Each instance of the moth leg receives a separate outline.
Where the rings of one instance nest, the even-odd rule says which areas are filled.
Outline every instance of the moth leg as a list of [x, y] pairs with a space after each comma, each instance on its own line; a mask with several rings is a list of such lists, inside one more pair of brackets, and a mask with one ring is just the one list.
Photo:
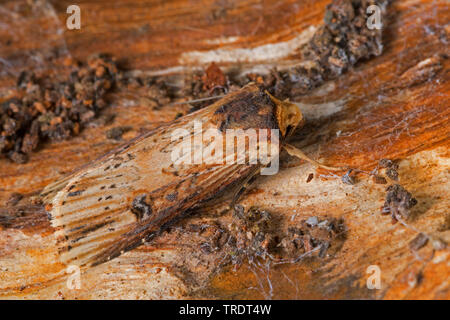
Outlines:
[[282, 146], [284, 147], [284, 148], [289, 154], [290, 155], [306, 161], [318, 167], [326, 169], [332, 171], [343, 171], [348, 170], [348, 168], [342, 167], [332, 167], [324, 165], [310, 158], [299, 149], [295, 147], [288, 144], [286, 144]]

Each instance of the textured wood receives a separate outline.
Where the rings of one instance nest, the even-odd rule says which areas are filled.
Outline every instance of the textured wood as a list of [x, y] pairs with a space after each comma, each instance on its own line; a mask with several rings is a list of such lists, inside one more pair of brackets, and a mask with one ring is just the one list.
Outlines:
[[[340, 179], [286, 156], [278, 176], [259, 177], [254, 187], [240, 202], [247, 207], [254, 205], [270, 210], [288, 226], [310, 216], [330, 216], [343, 218], [348, 229], [346, 240], [338, 251], [324, 260], [310, 259], [294, 264], [279, 265], [263, 270], [244, 265], [236, 271], [229, 268], [212, 273], [214, 262], [200, 256], [198, 264], [192, 261], [197, 248], [185, 248], [183, 240], [169, 231], [150, 245], [143, 246], [107, 263], [82, 273], [82, 289], [72, 291], [66, 287], [65, 266], [57, 262], [51, 227], [41, 212], [24, 218], [16, 227], [0, 229], [0, 296], [7, 298], [177, 298], [200, 297], [239, 298], [352, 298], [401, 299], [405, 298], [446, 299], [450, 298], [450, 259], [448, 249], [433, 251], [430, 243], [418, 252], [421, 260], [408, 249], [408, 244], [418, 233], [379, 214], [385, 195], [385, 187], [364, 176], [353, 186], [342, 184]], [[447, 1], [395, 1], [389, 10], [389, 23], [384, 36], [385, 50], [381, 56], [362, 63], [336, 81], [329, 82], [298, 101], [308, 120], [306, 127], [297, 133], [293, 144], [302, 148], [307, 154], [330, 165], [347, 165], [370, 171], [381, 158], [399, 159], [400, 182], [419, 200], [413, 211], [412, 227], [450, 242], [449, 221], [449, 60], [443, 55], [448, 52], [450, 10]], [[30, 59], [31, 56], [56, 57], [69, 54], [82, 59], [95, 52], [106, 51], [127, 62], [128, 67], [153, 71], [174, 70], [178, 72], [199, 66], [213, 55], [225, 67], [237, 67], [226, 59], [235, 48], [250, 50], [269, 44], [286, 51], [280, 56], [254, 55], [254, 61], [242, 61], [241, 67], [288, 65], [296, 63], [296, 47], [278, 45], [297, 37], [306, 39], [321, 22], [327, 1], [129, 1], [121, 0], [112, 4], [108, 1], [80, 1], [82, 12], [82, 31], [66, 31], [62, 29], [67, 1], [55, 1], [33, 11], [25, 10], [15, 1], [0, 4], [0, 13], [7, 26], [0, 26], [0, 57], [4, 60], [0, 74], [0, 99], [7, 96], [15, 74], [24, 67], [51, 67], [53, 61]], [[141, 128], [152, 129], [162, 122], [171, 121], [183, 106], [171, 105], [158, 110], [150, 110], [135, 96], [113, 95], [107, 112], [116, 113], [116, 120], [110, 126], [86, 129], [78, 136], [68, 141], [48, 144], [32, 155], [28, 164], [19, 165], [0, 158], [0, 203], [5, 203], [12, 192], [31, 193], [116, 146], [116, 142], [105, 139], [106, 130], [117, 125], [132, 125], [133, 129], [124, 136], [131, 139]], [[183, 219], [178, 226], [194, 222], [229, 221], [229, 214], [217, 216], [212, 209]], [[376, 264], [381, 268], [382, 290], [366, 289], [366, 268]], [[430, 70], [427, 58], [439, 63], [442, 68]], [[179, 272], [183, 263], [189, 266], [189, 272]], [[306, 184], [309, 173], [314, 173], [314, 179]], [[24, 19], [11, 19], [18, 14]], [[199, 50], [206, 54], [191, 54]]]

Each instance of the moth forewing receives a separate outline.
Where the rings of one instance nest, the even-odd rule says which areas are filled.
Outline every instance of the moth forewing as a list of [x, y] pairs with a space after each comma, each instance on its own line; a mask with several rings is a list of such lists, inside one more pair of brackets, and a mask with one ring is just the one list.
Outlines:
[[[271, 159], [278, 156], [279, 146], [294, 127], [301, 123], [301, 114], [295, 105], [277, 100], [252, 83], [238, 91], [231, 93], [212, 105], [177, 120], [141, 137], [101, 158], [68, 177], [51, 185], [42, 192], [44, 202], [51, 203], [49, 213], [60, 244], [61, 260], [68, 264], [89, 265], [101, 263], [137, 246], [157, 233], [177, 216], [214, 197], [231, 186], [244, 179], [262, 165], [255, 157], [265, 156]], [[234, 132], [233, 142], [244, 139], [248, 141], [243, 149], [235, 145], [225, 143], [229, 132]], [[265, 132], [273, 139], [273, 132], [281, 132], [275, 140], [261, 139], [260, 133]], [[271, 155], [272, 144], [277, 146]]]

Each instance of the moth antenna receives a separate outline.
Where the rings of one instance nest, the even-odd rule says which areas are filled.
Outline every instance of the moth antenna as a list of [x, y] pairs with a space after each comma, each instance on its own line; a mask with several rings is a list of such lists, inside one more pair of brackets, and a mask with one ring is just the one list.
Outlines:
[[283, 147], [289, 154], [290, 155], [306, 161], [318, 167], [326, 169], [332, 171], [345, 171], [349, 169], [345, 167], [333, 167], [324, 165], [310, 158], [304, 153], [299, 149], [295, 147], [288, 144], [284, 144]]

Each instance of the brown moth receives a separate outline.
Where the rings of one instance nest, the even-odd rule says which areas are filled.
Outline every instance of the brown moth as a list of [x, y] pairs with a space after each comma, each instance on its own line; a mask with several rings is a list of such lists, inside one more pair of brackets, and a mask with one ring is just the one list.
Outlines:
[[[296, 104], [278, 100], [254, 84], [249, 84], [240, 90], [229, 94], [220, 100], [207, 107], [162, 126], [133, 140], [124, 146], [111, 152], [60, 181], [46, 187], [41, 194], [56, 232], [61, 254], [61, 259], [64, 263], [82, 265], [95, 265], [113, 258], [128, 250], [136, 247], [162, 230], [169, 223], [184, 213], [215, 197], [224, 190], [240, 185], [265, 166], [260, 163], [251, 162], [248, 148], [244, 151], [246, 159], [245, 163], [233, 161], [220, 164], [210, 163], [175, 164], [173, 158], [174, 151], [187, 141], [186, 138], [199, 139], [192, 127], [192, 122], [201, 123], [203, 132], [212, 128], [224, 136], [229, 129], [236, 129], [238, 139], [243, 130], [253, 128], [257, 130], [270, 129], [279, 131], [279, 141], [274, 152], [272, 147], [268, 158], [277, 157], [286, 140], [296, 127], [303, 125], [304, 119]], [[234, 160], [239, 156], [235, 146], [222, 145], [224, 151], [235, 151]], [[257, 139], [257, 150], [261, 153], [267, 152], [268, 148]], [[211, 145], [211, 140], [200, 138], [200, 145], [206, 149]], [[173, 139], [175, 132], [186, 132], [180, 139]], [[182, 155], [187, 157], [192, 151], [188, 151]]]

